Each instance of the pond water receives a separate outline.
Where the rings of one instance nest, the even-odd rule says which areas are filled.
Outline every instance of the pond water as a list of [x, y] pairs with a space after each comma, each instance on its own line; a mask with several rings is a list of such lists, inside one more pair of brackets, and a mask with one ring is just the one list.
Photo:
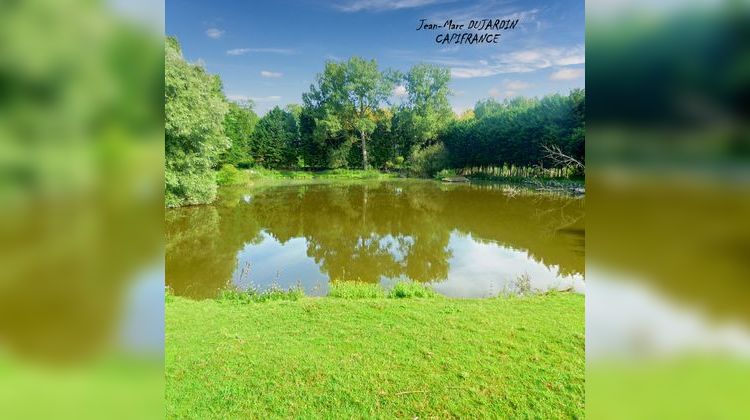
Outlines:
[[166, 281], [175, 294], [195, 298], [210, 298], [226, 287], [265, 289], [274, 284], [285, 288], [300, 283], [308, 295], [326, 295], [330, 281], [352, 280], [389, 285], [401, 279], [427, 283], [440, 293], [455, 297], [487, 297], [528, 287], [539, 290], [568, 289], [584, 292], [584, 199], [560, 195], [533, 193], [495, 184], [446, 184], [424, 180], [394, 180], [386, 181], [313, 183], [223, 188], [215, 204], [166, 210], [167, 247], [166, 258]]

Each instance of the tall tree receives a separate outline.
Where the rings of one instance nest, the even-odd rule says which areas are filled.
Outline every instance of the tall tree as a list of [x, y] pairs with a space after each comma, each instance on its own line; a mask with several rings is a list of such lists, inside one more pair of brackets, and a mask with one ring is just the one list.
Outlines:
[[303, 97], [306, 106], [318, 109], [315, 119], [318, 136], [339, 139], [339, 145], [345, 146], [346, 139], [358, 138], [360, 144], [363, 168], [368, 170], [367, 141], [377, 126], [373, 116], [389, 98], [393, 85], [392, 78], [379, 71], [375, 60], [365, 60], [359, 57], [353, 57], [345, 62], [327, 62], [324, 71], [318, 75], [316, 82]]
[[228, 112], [225, 117], [224, 126], [226, 136], [230, 139], [231, 145], [229, 149], [224, 153], [221, 159], [221, 163], [228, 163], [238, 167], [250, 167], [254, 161], [250, 150], [253, 132], [258, 121], [258, 117], [252, 109], [252, 102], [248, 102], [240, 103], [230, 102]]
[[228, 107], [222, 91], [221, 81], [218, 76], [207, 74], [202, 67], [189, 64], [184, 60], [178, 41], [171, 37], [166, 39], [165, 58], [165, 187], [166, 205], [171, 206], [206, 203], [214, 200], [217, 188], [213, 168], [222, 153], [231, 145], [225, 134], [223, 123]]
[[449, 87], [450, 77], [449, 69], [429, 64], [419, 64], [412, 67], [402, 80], [407, 93], [407, 101], [400, 106], [394, 121], [395, 131], [399, 133], [402, 144], [402, 153], [407, 155], [416, 150], [436, 142], [440, 133], [444, 130], [453, 118], [453, 113], [448, 98], [450, 91]]
[[260, 119], [255, 130], [252, 152], [257, 162], [269, 168], [275, 168], [288, 167], [293, 165], [293, 160], [294, 152], [293, 148], [298, 137], [298, 130], [294, 116], [292, 113], [285, 111], [278, 107], [275, 107]]

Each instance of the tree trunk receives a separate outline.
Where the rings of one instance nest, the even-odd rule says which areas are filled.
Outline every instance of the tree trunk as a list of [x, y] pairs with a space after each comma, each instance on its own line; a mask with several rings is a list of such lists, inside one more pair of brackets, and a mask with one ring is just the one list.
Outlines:
[[363, 166], [364, 170], [368, 170], [369, 168], [367, 157], [366, 136], [364, 131], [360, 131], [361, 137], [361, 142], [362, 152]]

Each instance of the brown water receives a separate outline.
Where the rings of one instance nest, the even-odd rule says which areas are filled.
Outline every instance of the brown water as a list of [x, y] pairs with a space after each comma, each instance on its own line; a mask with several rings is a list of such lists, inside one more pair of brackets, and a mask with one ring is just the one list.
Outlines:
[[532, 289], [572, 289], [583, 292], [584, 256], [584, 199], [557, 195], [522, 192], [497, 185], [447, 185], [432, 181], [395, 180], [376, 182], [337, 182], [231, 188], [224, 188], [215, 204], [167, 210], [166, 219], [167, 240], [166, 281], [176, 294], [196, 298], [206, 298], [229, 286], [245, 288], [251, 285], [261, 290], [275, 284], [285, 288], [300, 283], [308, 295], [326, 295], [329, 281], [354, 280], [388, 285], [400, 279], [428, 283], [441, 294], [457, 297], [486, 297], [516, 290], [522, 285], [518, 277], [527, 277]]

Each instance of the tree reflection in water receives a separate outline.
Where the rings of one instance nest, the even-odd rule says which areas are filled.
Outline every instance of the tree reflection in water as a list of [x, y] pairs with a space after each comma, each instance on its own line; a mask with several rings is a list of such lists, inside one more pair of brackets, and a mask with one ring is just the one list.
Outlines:
[[[275, 281], [290, 283], [300, 280], [310, 293], [314, 285], [308, 279], [378, 282], [390, 279], [408, 279], [420, 282], [459, 282], [471, 280], [451, 278], [451, 266], [476, 262], [475, 274], [507, 276], [526, 268], [546, 267], [552, 276], [583, 278], [584, 199], [547, 194], [508, 192], [507, 188], [499, 185], [446, 185], [429, 181], [398, 180], [394, 181], [312, 184], [223, 189], [216, 204], [168, 210], [166, 218], [167, 242], [166, 274], [168, 283], [176, 294], [199, 298], [210, 297], [231, 282], [238, 283], [242, 264], [250, 263], [250, 280], [261, 288]], [[468, 248], [463, 243], [485, 250], [505, 251], [513, 270], [497, 263], [488, 265], [495, 273], [481, 273], [481, 267], [487, 263], [467, 254]], [[289, 273], [283, 273], [287, 267], [296, 267]], [[305, 253], [294, 251], [302, 245]], [[480, 257], [493, 258], [493, 253]]]

